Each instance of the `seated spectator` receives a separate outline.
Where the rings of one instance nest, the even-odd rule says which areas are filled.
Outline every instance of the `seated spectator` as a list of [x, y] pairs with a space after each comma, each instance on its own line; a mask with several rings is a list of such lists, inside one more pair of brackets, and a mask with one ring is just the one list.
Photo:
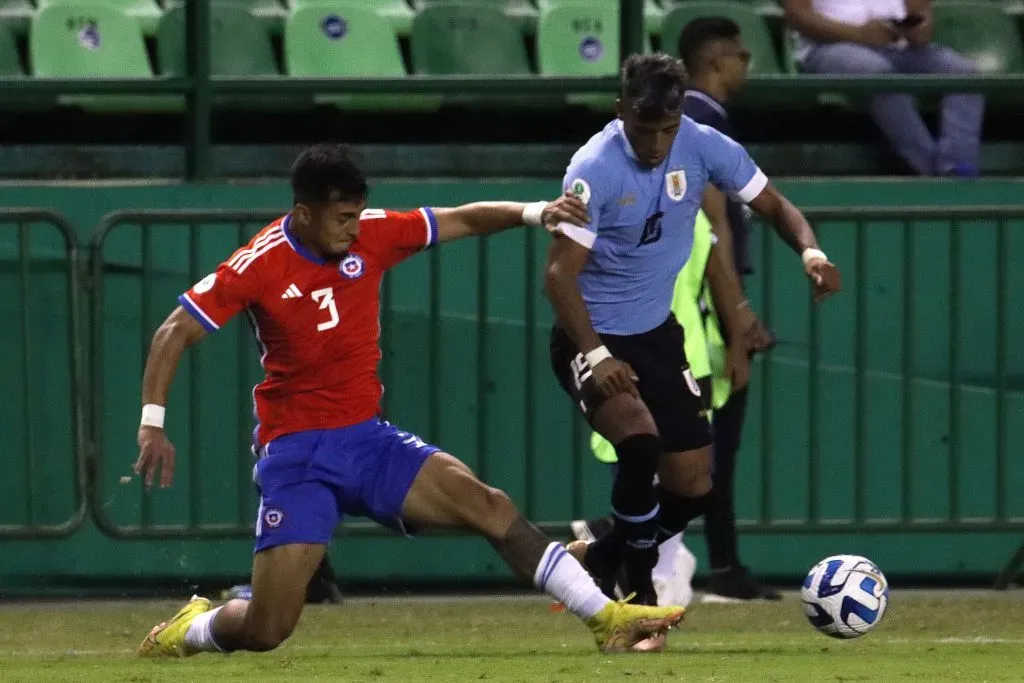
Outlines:
[[[784, 0], [787, 22], [798, 32], [797, 61], [803, 71], [816, 74], [971, 74], [976, 72], [975, 63], [948, 48], [932, 43], [933, 15], [931, 0]], [[935, 139], [922, 120], [910, 95], [895, 93], [884, 93], [873, 96], [870, 107], [871, 115], [898, 154], [920, 175], [973, 177], [978, 174], [984, 99], [981, 95], [951, 94], [942, 99], [939, 139]]]

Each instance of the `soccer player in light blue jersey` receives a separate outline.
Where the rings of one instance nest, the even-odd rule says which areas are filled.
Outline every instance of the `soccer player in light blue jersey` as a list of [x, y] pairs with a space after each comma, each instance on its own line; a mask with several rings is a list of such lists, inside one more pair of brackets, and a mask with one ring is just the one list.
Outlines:
[[700, 399], [700, 391], [685, 359], [683, 330], [669, 310], [675, 282], [691, 251], [695, 219], [708, 183], [750, 205], [753, 210], [772, 221], [778, 234], [800, 255], [818, 302], [840, 289], [840, 273], [819, 248], [815, 234], [803, 215], [771, 185], [744, 148], [728, 137], [681, 114], [685, 72], [680, 60], [659, 53], [632, 56], [623, 65], [618, 117], [577, 151], [568, 167], [563, 186], [580, 197], [590, 210], [587, 226], [558, 225], [548, 256], [544, 287], [557, 316], [551, 339], [551, 362], [559, 382], [583, 412], [593, 428], [615, 445], [619, 466], [612, 490], [613, 530], [593, 543], [570, 543], [570, 550], [598, 579], [610, 576], [624, 563], [628, 582], [641, 603], [657, 604], [651, 580], [659, 539], [679, 533], [707, 508], [712, 495], [710, 433]]

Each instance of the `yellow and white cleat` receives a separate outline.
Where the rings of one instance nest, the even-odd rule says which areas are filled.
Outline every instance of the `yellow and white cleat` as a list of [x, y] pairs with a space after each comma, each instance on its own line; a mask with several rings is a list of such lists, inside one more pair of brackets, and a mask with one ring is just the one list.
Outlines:
[[603, 610], [586, 622], [593, 633], [599, 649], [602, 653], [621, 652], [659, 652], [663, 649], [667, 631], [682, 621], [686, 609], [676, 606], [661, 607], [629, 604], [629, 597], [624, 600], [609, 603]]
[[190, 601], [169, 620], [154, 626], [137, 650], [140, 657], [187, 657], [196, 653], [186, 648], [185, 637], [188, 629], [195, 617], [212, 609], [211, 601], [193, 594]]

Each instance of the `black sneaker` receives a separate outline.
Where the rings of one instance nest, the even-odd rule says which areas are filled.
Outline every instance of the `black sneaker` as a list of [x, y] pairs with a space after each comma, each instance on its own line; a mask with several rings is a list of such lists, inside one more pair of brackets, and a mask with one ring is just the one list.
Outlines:
[[756, 600], [781, 600], [781, 593], [775, 589], [761, 585], [749, 572], [746, 567], [739, 566], [721, 570], [716, 570], [712, 572], [709, 585], [702, 601], [705, 603], [734, 604]]

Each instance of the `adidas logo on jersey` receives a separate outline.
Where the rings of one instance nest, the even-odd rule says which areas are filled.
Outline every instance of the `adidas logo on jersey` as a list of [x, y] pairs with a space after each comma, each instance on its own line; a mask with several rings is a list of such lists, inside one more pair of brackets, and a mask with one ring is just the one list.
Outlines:
[[302, 292], [299, 290], [295, 284], [291, 284], [287, 289], [281, 296], [282, 299], [288, 299], [299, 298], [303, 296]]

